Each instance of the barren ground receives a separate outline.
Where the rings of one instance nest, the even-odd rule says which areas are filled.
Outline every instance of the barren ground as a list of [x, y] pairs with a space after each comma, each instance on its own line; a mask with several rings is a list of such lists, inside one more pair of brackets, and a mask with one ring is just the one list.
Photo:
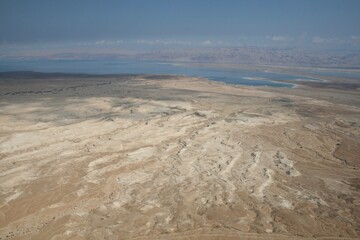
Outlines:
[[284, 89], [237, 87], [195, 78], [168, 76], [122, 76], [32, 75], [27, 76], [3, 75], [0, 80], [0, 239], [313, 239], [355, 239], [360, 237], [360, 90], [315, 89], [308, 87]]

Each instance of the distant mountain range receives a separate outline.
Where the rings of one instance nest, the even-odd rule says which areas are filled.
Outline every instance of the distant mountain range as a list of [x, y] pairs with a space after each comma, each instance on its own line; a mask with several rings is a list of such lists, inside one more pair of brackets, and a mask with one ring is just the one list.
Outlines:
[[212, 48], [199, 48], [179, 49], [173, 50], [169, 49], [142, 51], [132, 51], [115, 49], [102, 52], [97, 50], [80, 51], [54, 52], [47, 54], [26, 54], [14, 56], [0, 56], [0, 59], [54, 59], [125, 59], [148, 60], [173, 61], [205, 63], [224, 63], [245, 64], [268, 65], [295, 66], [330, 67], [339, 67], [360, 68], [360, 51], [338, 50], [339, 51], [329, 50], [303, 50], [295, 48], [281, 49], [253, 47], [238, 47]]
[[355, 52], [343, 51], [315, 51], [295, 49], [276, 49], [251, 47], [243, 47], [241, 48], [204, 48], [180, 50], [162, 50], [136, 54], [133, 57], [137, 59], [177, 61], [216, 63], [234, 63], [247, 64], [270, 65], [289, 65], [304, 66], [351, 67], [360, 67], [360, 51]]

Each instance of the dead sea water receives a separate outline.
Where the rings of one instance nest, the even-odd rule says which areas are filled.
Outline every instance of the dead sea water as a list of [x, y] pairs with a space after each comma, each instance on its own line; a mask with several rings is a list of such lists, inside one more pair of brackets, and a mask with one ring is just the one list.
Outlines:
[[50, 72], [63, 73], [107, 74], [168, 74], [181, 75], [195, 77], [202, 77], [231, 84], [235, 84], [251, 86], [260, 86], [283, 87], [292, 88], [294, 84], [275, 82], [278, 80], [296, 80], [300, 76], [286, 74], [272, 73], [261, 71], [238, 69], [232, 69], [192, 66], [191, 67], [179, 65], [172, 62], [146, 61], [133, 60], [0, 60], [0, 72], [13, 71], [30, 71], [50, 73]]

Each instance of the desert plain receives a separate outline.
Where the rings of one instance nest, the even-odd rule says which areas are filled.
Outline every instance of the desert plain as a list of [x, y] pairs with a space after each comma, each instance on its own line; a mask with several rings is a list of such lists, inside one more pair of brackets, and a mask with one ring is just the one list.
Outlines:
[[334, 81], [330, 84], [303, 83], [295, 88], [250, 87], [229, 85], [200, 78], [165, 75], [100, 75], [21, 73], [2, 73], [0, 77], [0, 239], [205, 239], [360, 239], [360, 88], [342, 88]]

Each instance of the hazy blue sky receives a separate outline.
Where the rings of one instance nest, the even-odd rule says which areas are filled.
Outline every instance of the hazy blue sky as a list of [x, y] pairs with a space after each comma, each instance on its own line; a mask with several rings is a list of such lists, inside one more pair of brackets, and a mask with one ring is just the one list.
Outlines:
[[3, 47], [15, 44], [20, 45], [44, 44], [60, 46], [79, 45], [136, 47], [147, 46], [192, 46], [196, 45], [211, 46], [220, 46], [241, 45], [283, 47], [291, 46], [300, 47], [353, 48], [360, 49], [360, 0], [250, 0], [246, 1], [234, 0], [122, 0], [115, 1], [73, 0], [0, 0], [0, 43]]

